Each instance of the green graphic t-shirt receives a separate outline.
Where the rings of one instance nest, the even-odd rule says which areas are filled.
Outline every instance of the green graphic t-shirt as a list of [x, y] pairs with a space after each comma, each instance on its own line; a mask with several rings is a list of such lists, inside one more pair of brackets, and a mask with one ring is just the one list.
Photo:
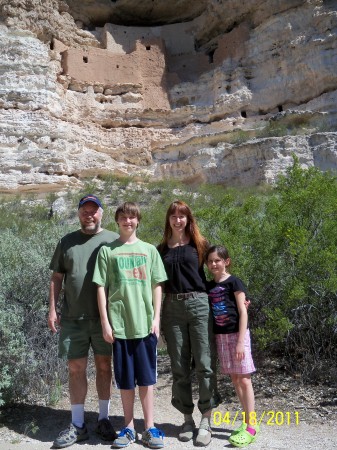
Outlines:
[[108, 289], [108, 316], [114, 330], [115, 337], [125, 339], [143, 338], [150, 333], [153, 317], [152, 288], [155, 284], [165, 281], [167, 277], [161, 258], [157, 250], [153, 245], [139, 240], [131, 244], [123, 244], [119, 239], [108, 245], [103, 245], [98, 254], [93, 279], [95, 283]]

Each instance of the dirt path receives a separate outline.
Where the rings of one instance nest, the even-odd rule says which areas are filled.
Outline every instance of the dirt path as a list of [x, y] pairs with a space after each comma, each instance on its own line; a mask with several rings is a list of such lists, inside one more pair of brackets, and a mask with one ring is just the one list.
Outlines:
[[[256, 407], [262, 430], [258, 440], [249, 446], [250, 450], [264, 449], [311, 450], [332, 450], [337, 448], [336, 415], [336, 391], [329, 388], [323, 389], [319, 386], [310, 389], [274, 372], [272, 384], [269, 377], [263, 378], [257, 374], [254, 381], [256, 393]], [[22, 405], [3, 412], [0, 422], [0, 450], [42, 450], [52, 448], [52, 442], [60, 430], [67, 427], [70, 417], [67, 397], [55, 407], [33, 405]], [[193, 442], [185, 443], [178, 442], [177, 437], [181, 423], [181, 415], [170, 405], [171, 377], [166, 356], [159, 358], [159, 378], [156, 390], [156, 425], [165, 432], [165, 447], [173, 450], [195, 448]], [[220, 423], [227, 412], [232, 423], [238, 411], [237, 426], [240, 415], [239, 406], [229, 383], [220, 379], [219, 385], [224, 401], [213, 416], [213, 439], [208, 449], [233, 448], [228, 441], [230, 430], [234, 428], [232, 424]], [[103, 443], [95, 436], [94, 429], [97, 418], [97, 400], [93, 381], [91, 381], [86, 406], [86, 420], [91, 439], [80, 444], [75, 444], [71, 448], [75, 450], [98, 450], [110, 448], [111, 443]], [[110, 411], [112, 421], [117, 431], [124, 425], [119, 392], [114, 389]], [[139, 436], [143, 428], [142, 415], [139, 399], [137, 397], [135, 412], [136, 426]], [[136, 443], [130, 448], [141, 449], [142, 443]], [[194, 420], [199, 421], [200, 415], [196, 412]]]

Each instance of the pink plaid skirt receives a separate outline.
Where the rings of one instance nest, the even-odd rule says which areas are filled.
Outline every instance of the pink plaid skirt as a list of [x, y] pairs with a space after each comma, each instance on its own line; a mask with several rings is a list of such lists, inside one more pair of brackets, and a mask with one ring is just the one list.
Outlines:
[[251, 350], [250, 332], [247, 328], [244, 341], [244, 349], [245, 355], [243, 361], [238, 361], [235, 356], [236, 350], [236, 346], [238, 338], [239, 333], [223, 334], [215, 334], [216, 340], [217, 350], [221, 368], [222, 373], [227, 374], [248, 374], [252, 373], [256, 371], [252, 357]]

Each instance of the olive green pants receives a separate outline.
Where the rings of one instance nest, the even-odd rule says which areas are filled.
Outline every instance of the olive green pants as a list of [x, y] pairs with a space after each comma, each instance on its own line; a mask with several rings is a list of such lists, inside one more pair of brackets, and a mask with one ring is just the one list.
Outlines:
[[184, 300], [177, 300], [166, 297], [164, 301], [162, 315], [162, 327], [167, 346], [168, 353], [170, 357], [173, 378], [172, 393], [172, 405], [184, 414], [192, 414], [194, 407], [192, 395], [192, 375], [194, 367], [198, 381], [199, 388], [198, 409], [204, 413], [219, 405], [221, 400], [217, 391], [216, 374], [216, 358], [214, 341], [211, 331], [211, 319], [207, 293], [197, 293], [195, 297]]

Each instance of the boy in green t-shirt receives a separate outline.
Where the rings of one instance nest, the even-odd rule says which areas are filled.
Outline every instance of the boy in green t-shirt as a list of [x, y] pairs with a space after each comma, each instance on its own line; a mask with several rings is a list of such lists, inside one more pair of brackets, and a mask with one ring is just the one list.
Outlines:
[[108, 342], [113, 343], [114, 370], [116, 383], [121, 392], [124, 413], [125, 425], [118, 437], [113, 443], [114, 448], [123, 448], [136, 441], [137, 435], [134, 426], [134, 419], [133, 414], [136, 383], [139, 387], [139, 392], [144, 416], [145, 430], [142, 435], [142, 442], [151, 448], [163, 448], [163, 432], [154, 427], [154, 401], [153, 386], [157, 380], [157, 344], [160, 328], [160, 314], [162, 295], [161, 283], [168, 279], [160, 256], [156, 248], [152, 245], [138, 239], [136, 233], [141, 217], [139, 206], [131, 202], [127, 202], [117, 208], [115, 218], [119, 228], [120, 237], [115, 241], [101, 248], [97, 257], [93, 280], [98, 286], [98, 302], [104, 339]]

